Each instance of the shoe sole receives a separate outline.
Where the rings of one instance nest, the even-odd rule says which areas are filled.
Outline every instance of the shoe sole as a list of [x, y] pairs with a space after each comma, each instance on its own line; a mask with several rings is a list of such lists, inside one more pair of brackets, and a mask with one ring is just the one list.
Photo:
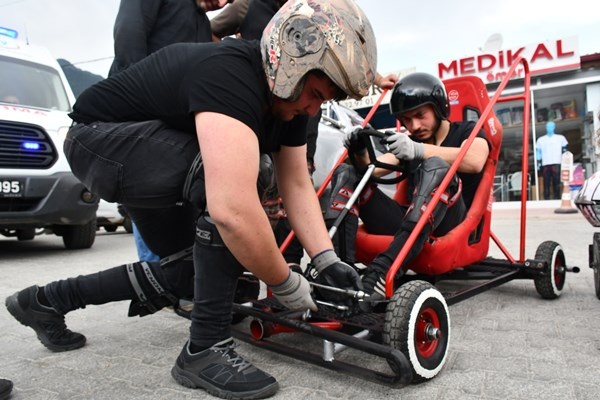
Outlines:
[[11, 394], [13, 387], [13, 386], [11, 383], [10, 385], [0, 392], [0, 400], [5, 400], [9, 398]]
[[36, 332], [37, 337], [45, 347], [54, 352], [63, 352], [77, 349], [83, 347], [86, 342], [85, 335], [80, 342], [68, 345], [57, 345], [50, 342], [33, 327], [30, 319], [26, 317], [26, 313], [19, 305], [17, 297], [17, 293], [16, 293], [6, 298], [5, 305], [10, 314], [21, 324], [32, 329]]
[[252, 391], [242, 392], [236, 392], [226, 391], [200, 379], [199, 377], [189, 373], [175, 365], [170, 372], [176, 382], [185, 387], [192, 389], [200, 388], [205, 390], [211, 395], [222, 398], [232, 400], [251, 400], [267, 398], [275, 394], [279, 388], [278, 381], [264, 388]]

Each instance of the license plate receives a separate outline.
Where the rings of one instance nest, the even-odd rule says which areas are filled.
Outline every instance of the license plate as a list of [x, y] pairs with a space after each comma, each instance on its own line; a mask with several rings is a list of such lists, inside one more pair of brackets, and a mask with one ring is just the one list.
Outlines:
[[0, 178], [0, 198], [21, 197], [23, 196], [24, 188], [24, 183], [22, 180], [12, 179], [4, 179]]

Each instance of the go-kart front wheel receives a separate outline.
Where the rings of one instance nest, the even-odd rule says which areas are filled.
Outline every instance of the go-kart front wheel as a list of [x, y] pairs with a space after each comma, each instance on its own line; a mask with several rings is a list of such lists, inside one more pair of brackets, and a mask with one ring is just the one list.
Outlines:
[[[387, 306], [383, 331], [383, 343], [399, 350], [408, 358], [413, 374], [413, 383], [418, 383], [431, 379], [437, 375], [445, 363], [447, 357], [450, 335], [450, 320], [447, 304], [442, 294], [428, 282], [416, 280], [405, 283], [397, 289]], [[394, 369], [395, 365], [389, 364]]]
[[539, 245], [534, 259], [545, 261], [548, 266], [547, 270], [542, 274], [536, 277], [534, 281], [536, 289], [542, 298], [547, 299], [555, 299], [559, 297], [565, 284], [566, 272], [567, 273], [565, 256], [561, 246], [557, 243], [552, 241], [545, 241]]

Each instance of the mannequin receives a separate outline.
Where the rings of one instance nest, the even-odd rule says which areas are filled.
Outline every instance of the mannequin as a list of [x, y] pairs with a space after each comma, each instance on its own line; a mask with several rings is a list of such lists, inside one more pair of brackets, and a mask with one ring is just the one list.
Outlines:
[[[546, 124], [546, 134], [538, 139], [536, 145], [536, 151], [537, 157], [540, 162], [544, 185], [543, 194], [544, 199], [561, 199], [560, 182], [560, 174], [562, 154], [566, 151], [568, 142], [566, 138], [562, 135], [555, 133], [556, 122], [551, 121]], [[552, 188], [552, 197], [549, 195]]]

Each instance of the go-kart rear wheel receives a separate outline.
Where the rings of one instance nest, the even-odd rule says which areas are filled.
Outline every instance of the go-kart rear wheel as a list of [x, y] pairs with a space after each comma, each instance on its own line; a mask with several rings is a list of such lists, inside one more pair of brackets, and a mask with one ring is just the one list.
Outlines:
[[594, 233], [593, 240], [593, 258], [594, 256], [593, 262], [590, 263], [594, 273], [594, 278], [595, 292], [598, 299], [600, 299], [600, 233]]
[[[383, 343], [399, 350], [408, 358], [413, 374], [413, 383], [418, 383], [431, 379], [437, 375], [445, 363], [447, 356], [450, 337], [450, 320], [447, 304], [442, 294], [428, 282], [416, 280], [405, 283], [397, 289], [387, 306], [383, 331]], [[391, 368], [398, 374], [397, 367], [390, 363]]]
[[534, 278], [535, 287], [540, 296], [545, 299], [554, 299], [559, 297], [565, 284], [566, 272], [566, 265], [565, 256], [561, 246], [557, 243], [552, 241], [546, 241], [540, 244], [536, 252], [535, 259], [545, 261], [548, 265], [548, 269], [538, 276]]

